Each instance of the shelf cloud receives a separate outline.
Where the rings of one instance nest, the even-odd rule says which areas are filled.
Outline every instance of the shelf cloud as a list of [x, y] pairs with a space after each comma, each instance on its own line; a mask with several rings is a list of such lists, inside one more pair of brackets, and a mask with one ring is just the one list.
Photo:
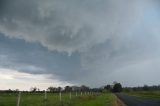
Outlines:
[[[160, 40], [159, 32], [160, 34], [160, 16], [159, 12], [160, 8], [160, 4], [158, 0], [151, 1], [147, 0], [75, 0], [12, 0], [0, 0], [0, 36], [4, 36], [9, 40], [0, 44], [3, 44], [0, 49], [14, 51], [12, 55], [7, 51], [6, 56], [1, 51], [0, 58], [2, 60], [6, 60], [5, 64], [0, 61], [0, 65], [7, 67], [11, 66], [19, 70], [31, 73], [46, 73], [57, 74], [63, 80], [74, 81], [80, 83], [89, 83], [97, 80], [100, 84], [107, 80], [106, 75], [116, 72], [119, 73], [124, 69], [135, 71], [140, 71], [142, 67], [152, 66], [156, 65], [158, 71], [157, 61], [160, 57], [158, 55], [160, 52], [159, 44]], [[10, 50], [11, 46], [3, 46], [10, 44], [8, 42], [13, 40], [17, 42], [12, 44], [22, 44], [22, 46], [17, 46], [22, 49], [18, 49], [15, 45], [16, 50]], [[30, 58], [23, 58], [24, 52], [20, 51], [24, 49], [26, 54]], [[7, 56], [12, 57], [12, 61], [7, 60]], [[149, 61], [147, 65], [143, 65], [145, 61]], [[36, 46], [30, 47], [37, 44], [43, 47]], [[50, 59], [55, 56], [59, 56], [56, 58]], [[40, 62], [41, 58], [45, 61]], [[18, 67], [19, 62], [22, 65]], [[31, 46], [23, 46], [28, 44]], [[36, 56], [34, 53], [40, 54]], [[127, 85], [128, 82], [123, 81]], [[81, 75], [84, 75], [82, 80]], [[54, 66], [50, 63], [56, 64]], [[136, 64], [143, 64], [141, 65], [134, 65]], [[26, 42], [24, 43], [18, 43], [19, 42]], [[133, 69], [137, 66], [136, 70]], [[67, 65], [64, 65], [66, 61]], [[114, 79], [109, 80], [113, 81]]]
[[145, 1], [139, 1], [137, 0], [133, 1], [121, 0], [117, 1], [105, 0], [87, 0], [83, 1], [79, 0], [68, 0], [70, 1], [62, 0], [45, 0], [47, 1], [41, 0], [37, 1], [37, 0], [28, 1], [24, 0], [16, 0], [12, 1], [8, 0], [2, 0], [1, 3], [2, 6], [0, 12], [1, 16], [0, 17], [0, 31], [7, 36], [25, 40], [29, 42], [35, 42], [39, 43], [50, 50], [55, 50], [61, 52], [67, 52], [70, 54], [75, 51], [82, 52], [86, 51], [96, 45], [103, 43], [108, 40], [113, 40], [113, 43], [115, 43], [117, 39], [123, 39], [123, 37], [130, 35], [131, 31], [135, 29], [134, 27], [142, 21], [144, 13], [149, 3]]

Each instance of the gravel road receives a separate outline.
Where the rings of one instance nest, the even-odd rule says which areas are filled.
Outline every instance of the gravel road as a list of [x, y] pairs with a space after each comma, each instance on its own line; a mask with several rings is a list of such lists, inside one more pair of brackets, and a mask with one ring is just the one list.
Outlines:
[[122, 101], [128, 106], [160, 106], [160, 100], [153, 100], [140, 97], [133, 96], [129, 96], [125, 94], [119, 93], [120, 94], [116, 94], [118, 98]]

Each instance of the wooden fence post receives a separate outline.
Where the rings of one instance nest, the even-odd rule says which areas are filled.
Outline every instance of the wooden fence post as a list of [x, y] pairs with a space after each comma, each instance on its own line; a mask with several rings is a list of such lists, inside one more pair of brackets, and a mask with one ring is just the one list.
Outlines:
[[17, 98], [17, 106], [21, 106], [20, 105], [21, 93], [20, 91]]
[[76, 91], [76, 95], [77, 97], [77, 93]]
[[60, 90], [59, 97], [60, 102], [62, 99], [61, 95], [61, 91]]
[[44, 99], [47, 100], [47, 92], [45, 90], [45, 95]]
[[69, 97], [70, 95], [70, 100], [72, 97], [71, 91]]

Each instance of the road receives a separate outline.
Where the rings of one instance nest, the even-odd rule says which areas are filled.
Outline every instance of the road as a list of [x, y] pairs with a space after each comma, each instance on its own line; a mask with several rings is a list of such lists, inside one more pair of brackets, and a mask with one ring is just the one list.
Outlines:
[[118, 98], [122, 101], [128, 106], [160, 106], [160, 100], [153, 100], [140, 97], [130, 96], [129, 96], [125, 94], [119, 93], [120, 94], [116, 94]]

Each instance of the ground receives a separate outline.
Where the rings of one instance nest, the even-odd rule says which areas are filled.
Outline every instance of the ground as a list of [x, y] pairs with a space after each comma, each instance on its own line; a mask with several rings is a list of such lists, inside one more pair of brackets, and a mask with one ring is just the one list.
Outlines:
[[153, 99], [160, 100], [160, 91], [133, 91], [131, 92], [127, 92], [128, 95], [135, 96], [140, 96], [141, 97]]
[[[92, 94], [86, 94], [81, 95], [80, 92], [77, 97], [75, 93], [72, 93], [72, 98], [70, 99], [69, 93], [62, 93], [62, 101], [59, 100], [59, 93], [47, 93], [47, 100], [44, 99], [44, 93], [22, 93], [21, 95], [20, 106], [115, 106], [115, 99], [113, 94], [109, 93]], [[0, 106], [16, 106], [17, 96], [19, 94], [15, 93], [0, 93]]]
[[142, 93], [138, 92], [140, 93], [136, 92], [131, 92], [127, 94], [125, 93], [120, 93], [116, 94], [118, 98], [122, 101], [128, 106], [160, 106], [160, 99], [158, 98], [157, 97], [158, 94], [155, 94], [155, 95], [148, 92], [144, 93], [140, 92]]

